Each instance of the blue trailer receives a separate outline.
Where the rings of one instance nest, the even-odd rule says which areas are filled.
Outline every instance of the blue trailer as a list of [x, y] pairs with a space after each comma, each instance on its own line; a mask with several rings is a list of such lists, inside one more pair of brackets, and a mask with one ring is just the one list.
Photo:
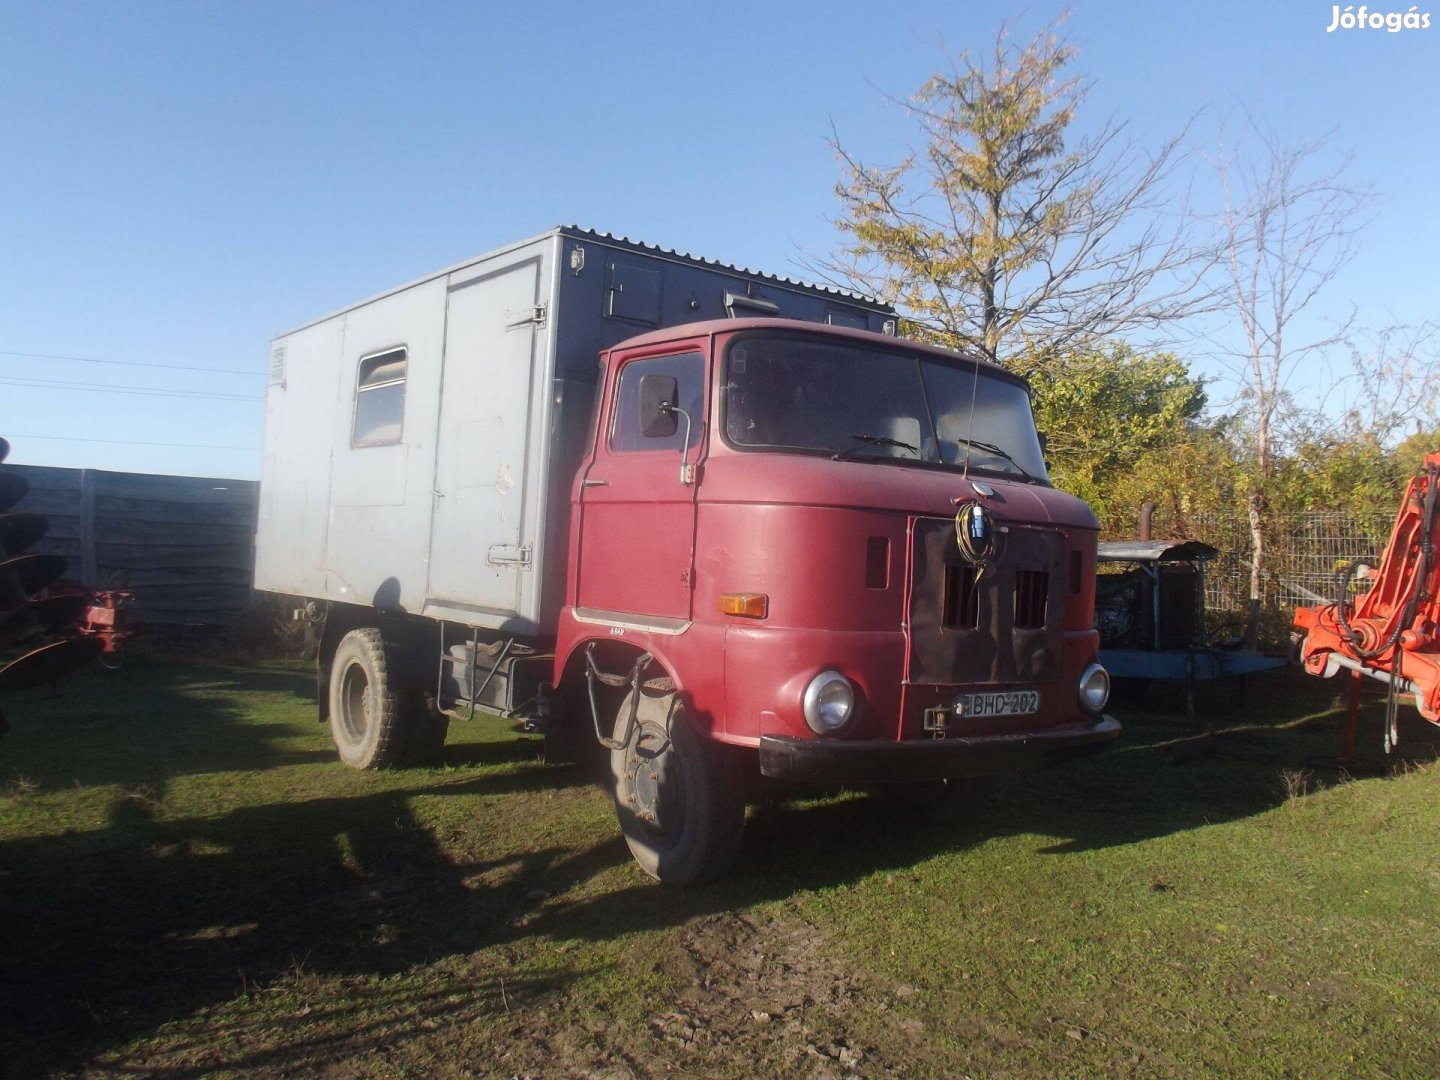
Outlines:
[[1207, 635], [1205, 619], [1205, 563], [1220, 553], [1213, 546], [1197, 541], [1136, 540], [1098, 543], [1097, 556], [1102, 572], [1097, 575], [1095, 625], [1101, 636], [1101, 662], [1114, 679], [1171, 680], [1185, 684], [1187, 711], [1193, 712], [1193, 692], [1195, 683], [1248, 674], [1285, 665], [1286, 658], [1215, 643]]

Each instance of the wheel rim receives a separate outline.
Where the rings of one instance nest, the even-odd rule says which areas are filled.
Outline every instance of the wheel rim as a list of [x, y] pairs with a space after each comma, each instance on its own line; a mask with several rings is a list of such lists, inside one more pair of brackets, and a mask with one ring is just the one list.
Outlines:
[[655, 724], [640, 723], [625, 752], [624, 772], [625, 794], [631, 812], [639, 824], [664, 847], [673, 844], [684, 830], [686, 817], [685, 777], [681, 761], [664, 729]]
[[362, 664], [351, 662], [342, 675], [339, 716], [343, 731], [348, 741], [355, 743], [362, 741], [369, 730], [371, 722], [370, 703], [370, 684]]

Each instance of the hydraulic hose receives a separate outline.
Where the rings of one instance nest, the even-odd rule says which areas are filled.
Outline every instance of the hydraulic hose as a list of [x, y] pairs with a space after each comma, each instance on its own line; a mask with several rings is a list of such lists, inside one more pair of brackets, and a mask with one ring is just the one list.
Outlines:
[[1437, 475], [1440, 471], [1433, 467], [1425, 469], [1427, 488], [1423, 504], [1419, 544], [1420, 548], [1420, 559], [1411, 590], [1401, 614], [1387, 638], [1373, 649], [1365, 649], [1362, 635], [1351, 626], [1346, 613], [1349, 587], [1359, 566], [1359, 562], [1352, 563], [1341, 576], [1339, 597], [1335, 605], [1337, 621], [1342, 636], [1361, 660], [1373, 660], [1396, 647], [1402, 633], [1413, 623], [1433, 562], [1433, 528], [1437, 497]]

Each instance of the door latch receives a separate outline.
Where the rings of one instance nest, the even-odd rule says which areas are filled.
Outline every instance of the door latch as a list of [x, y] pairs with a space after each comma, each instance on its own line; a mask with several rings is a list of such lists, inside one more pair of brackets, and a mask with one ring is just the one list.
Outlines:
[[505, 312], [506, 321], [505, 328], [511, 330], [529, 326], [541, 327], [545, 324], [548, 312], [548, 305], [544, 303], [539, 303], [528, 308], [510, 309]]
[[517, 565], [522, 569], [529, 569], [532, 562], [532, 545], [528, 544], [520, 545], [501, 544], [491, 546], [487, 552], [487, 564], [494, 566], [513, 566]]

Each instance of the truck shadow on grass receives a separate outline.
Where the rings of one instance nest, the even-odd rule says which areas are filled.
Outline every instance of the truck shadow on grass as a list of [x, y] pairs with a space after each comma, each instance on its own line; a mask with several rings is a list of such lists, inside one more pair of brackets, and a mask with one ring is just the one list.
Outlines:
[[[585, 851], [548, 847], [461, 861], [444, 851], [411, 810], [411, 799], [424, 789], [240, 808], [212, 819], [164, 820], [149, 794], [131, 793], [115, 801], [106, 826], [90, 832], [0, 842], [4, 893], [0, 948], [6, 971], [0, 986], [0, 1041], [9, 1046], [13, 1076], [92, 1062], [107, 1049], [203, 1008], [304, 977], [392, 976], [506, 937], [514, 920], [535, 905], [527, 897], [541, 875], [562, 872], [574, 880], [592, 877], [625, 857], [618, 842]], [[535, 994], [566, 981], [562, 973], [539, 981], [512, 977], [502, 992], [502, 975], [466, 970], [443, 983], [383, 1006], [366, 987], [361, 1004], [322, 999], [318, 1016], [307, 1010], [308, 1053], [342, 1041], [353, 1051], [370, 1023], [384, 1040], [397, 1037], [399, 1027], [421, 1030], [438, 1011], [474, 1018]], [[224, 1041], [225, 1067], [260, 1067], [272, 1051], [236, 1045], [231, 1034]], [[463, 784], [467, 793], [502, 793], [507, 785]], [[222, 1067], [211, 1059], [195, 1075]]]
[[[1005, 779], [983, 801], [932, 815], [896, 811], [860, 794], [755, 808], [736, 871], [711, 887], [683, 891], [656, 887], [630, 866], [623, 842], [586, 825], [572, 842], [531, 843], [517, 826], [478, 854], [416, 811], [417, 800], [483, 798], [490, 814], [506, 814], [505, 797], [565, 796], [592, 821], [605, 796], [582, 788], [580, 772], [527, 762], [534, 743], [489, 742], [451, 746], [446, 769], [402, 774], [384, 791], [271, 801], [177, 819], [165, 812], [164, 777], [144, 754], [114, 756], [127, 741], [166, 740], [180, 711], [210, 739], [180, 758], [186, 772], [233, 770], [313, 760], [263, 722], [204, 689], [231, 680], [246, 690], [245, 674], [199, 669], [145, 684], [143, 715], [94, 729], [90, 749], [110, 762], [74, 766], [123, 787], [95, 828], [0, 839], [0, 1034], [13, 1076], [86, 1065], [163, 1075], [198, 1075], [221, 1068], [302, 1069], [392, 1045], [446, 1025], [467, 1023], [560, 998], [571, 981], [592, 973], [595, 962], [578, 949], [574, 963], [529, 965], [514, 958], [538, 943], [600, 942], [895, 872], [1000, 836], [1034, 836], [1037, 858], [1126, 844], [1264, 812], [1296, 794], [1286, 775], [1307, 774], [1311, 789], [1345, 779], [1313, 764], [1336, 749], [1341, 716], [1328, 708], [1326, 688], [1282, 679], [1258, 686], [1245, 706], [1197, 720], [1135, 714], [1125, 743], [1109, 754], [1047, 773]], [[1417, 758], [1435, 755], [1433, 731], [1410, 714], [1403, 743]], [[118, 1060], [116, 1049], [153, 1034], [164, 1046], [153, 1060]], [[67, 767], [59, 746], [36, 746], [62, 755], [44, 775], [57, 788]], [[467, 776], [470, 765], [497, 768], [493, 775]], [[1361, 730], [1378, 732], [1372, 705]], [[295, 720], [276, 719], [274, 727], [293, 733]]]

